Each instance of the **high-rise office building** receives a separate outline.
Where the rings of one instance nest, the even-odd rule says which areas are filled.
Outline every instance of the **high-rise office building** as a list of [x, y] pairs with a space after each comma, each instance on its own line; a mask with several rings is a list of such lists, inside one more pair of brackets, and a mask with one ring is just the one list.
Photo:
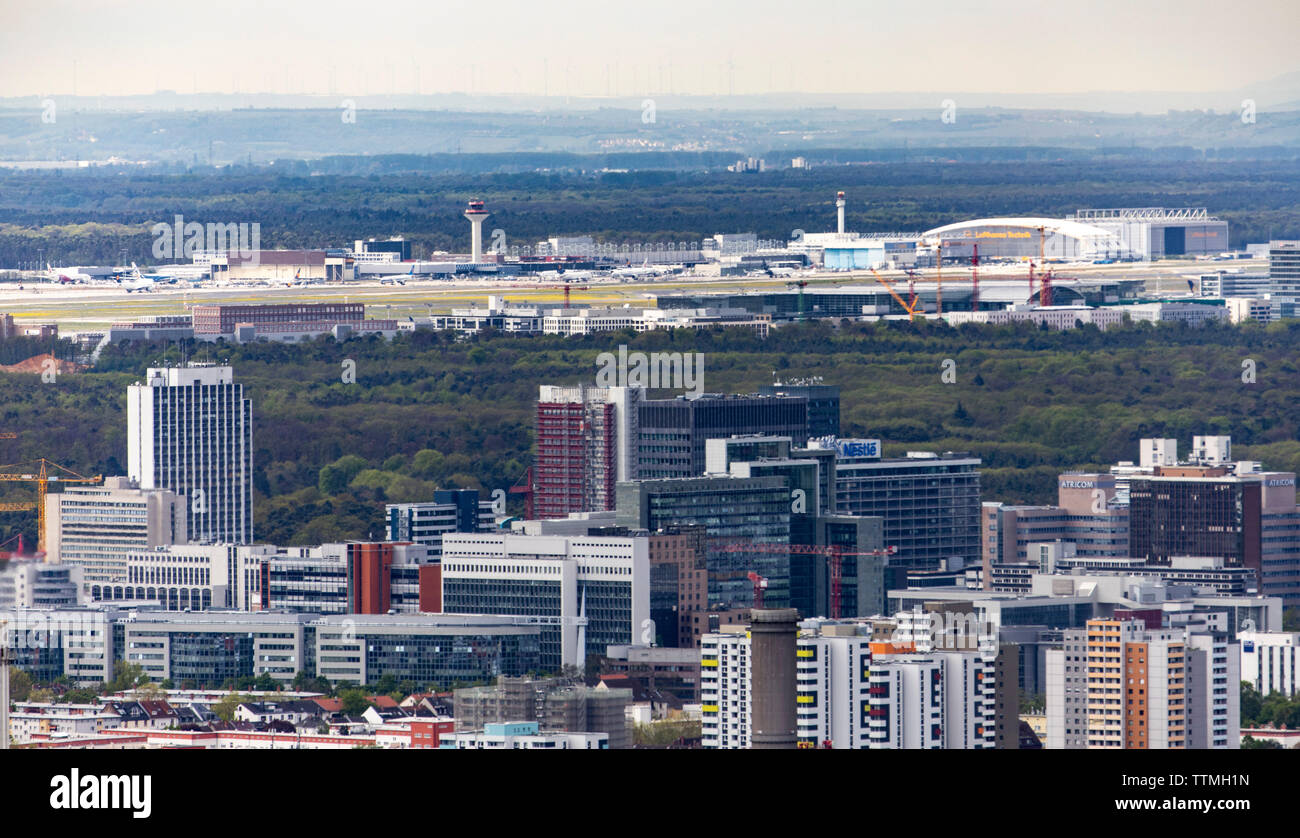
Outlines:
[[808, 435], [811, 437], [840, 436], [840, 388], [835, 385], [825, 385], [819, 377], [811, 379], [800, 379], [761, 386], [758, 391], [759, 396], [781, 396], [806, 398], [808, 402]]
[[[916, 569], [938, 569], [944, 566], [951, 570], [981, 562], [980, 524], [981, 520], [979, 458], [963, 454], [911, 452], [905, 457], [882, 459], [867, 446], [855, 445], [855, 440], [840, 440], [834, 443], [840, 452], [836, 464], [836, 510], [843, 515], [883, 517], [885, 545], [898, 548], [888, 564], [894, 575]], [[896, 576], [888, 587], [906, 587], [905, 581]]]
[[87, 592], [94, 586], [121, 584], [127, 581], [129, 554], [158, 548], [188, 543], [186, 502], [183, 496], [166, 489], [142, 489], [126, 477], [108, 477], [101, 486], [73, 486], [46, 495], [46, 533], [47, 561], [78, 565], [82, 570]]
[[1273, 314], [1274, 318], [1295, 316], [1297, 302], [1300, 301], [1300, 241], [1270, 241], [1268, 246], [1269, 264], [1269, 290], [1274, 309]]
[[754, 586], [748, 575], [752, 571], [767, 579], [766, 607], [789, 607], [791, 578], [788, 548], [791, 528], [791, 495], [785, 477], [769, 476], [756, 478], [710, 477], [636, 481], [617, 484], [617, 526], [653, 531], [678, 526], [703, 525], [707, 534], [705, 563], [708, 575], [708, 608], [748, 608], [754, 604]]
[[700, 636], [708, 630], [708, 579], [706, 563], [706, 529], [702, 525], [669, 527], [649, 533], [650, 590], [650, 613], [656, 632], [655, 645], [666, 647], [698, 648]]
[[440, 555], [442, 535], [451, 532], [484, 532], [493, 529], [494, 514], [491, 500], [480, 500], [478, 491], [471, 489], [435, 490], [432, 502], [401, 503], [385, 505], [385, 516], [388, 541], [424, 544], [432, 548], [435, 556]]
[[803, 396], [716, 395], [706, 394], [699, 397], [683, 397], [642, 401], [637, 407], [637, 436], [635, 473], [625, 479], [661, 479], [701, 476], [706, 470], [706, 440], [748, 434], [758, 434], [789, 437], [800, 446], [809, 438], [808, 398]]
[[1065, 473], [1058, 478], [1058, 504], [1054, 506], [1027, 506], [988, 502], [982, 503], [981, 536], [983, 588], [994, 591], [995, 566], [1032, 564], [1029, 549], [1030, 545], [1054, 542], [1068, 542], [1075, 545], [1074, 555], [1084, 559], [1126, 557], [1129, 550], [1129, 508], [1114, 503], [1117, 492], [1117, 479], [1111, 474]]
[[234, 383], [231, 367], [192, 365], [185, 367], [149, 368], [145, 381], [128, 387], [128, 474], [143, 489], [167, 489], [185, 497], [188, 537], [192, 542], [250, 544], [253, 540], [252, 473], [253, 462], [251, 400], [244, 398], [242, 385]]
[[1282, 597], [1288, 606], [1300, 603], [1300, 512], [1296, 505], [1295, 473], [1252, 471], [1255, 464], [1245, 462], [1233, 464], [1158, 466], [1150, 474], [1131, 477], [1129, 490], [1130, 554], [1156, 564], [1167, 564], [1179, 556], [1221, 556], [1226, 568], [1254, 568], [1262, 595]]
[[648, 537], [583, 537], [495, 534], [449, 534], [444, 536], [441, 572], [443, 613], [451, 614], [485, 614], [515, 616], [542, 624], [542, 671], [557, 672], [564, 666], [583, 666], [590, 655], [603, 655], [608, 646], [638, 643], [650, 620]]

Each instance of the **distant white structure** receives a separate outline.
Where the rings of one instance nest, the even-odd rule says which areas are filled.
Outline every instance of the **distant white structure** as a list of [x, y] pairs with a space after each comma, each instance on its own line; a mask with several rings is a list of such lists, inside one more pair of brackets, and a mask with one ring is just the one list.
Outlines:
[[1190, 461], [1200, 464], [1217, 465], [1231, 462], [1231, 436], [1194, 436]]
[[1225, 305], [1228, 312], [1229, 321], [1234, 324], [1239, 324], [1249, 320], [1253, 320], [1266, 323], [1274, 320], [1274, 307], [1271, 299], [1246, 297], [1225, 298]]
[[477, 264], [482, 262], [482, 224], [489, 214], [485, 209], [483, 200], [469, 200], [464, 216], [471, 222], [471, 262]]
[[1184, 258], [1197, 255], [1216, 255], [1228, 249], [1228, 223], [1212, 215], [1203, 207], [1170, 208], [1147, 207], [1134, 208], [1081, 209], [1067, 217], [1067, 221], [1077, 222], [1106, 230], [1118, 238], [1125, 254], [1144, 261], [1165, 258]]
[[842, 236], [845, 234], [845, 221], [846, 203], [845, 194], [842, 190], [837, 193], [836, 205], [837, 207], [837, 233]]
[[1169, 438], [1145, 438], [1140, 441], [1140, 465], [1144, 468], [1151, 468], [1157, 466], [1172, 466], [1177, 465], [1177, 440]]
[[927, 243], [942, 245], [943, 258], [969, 260], [978, 244], [980, 259], [1037, 260], [1041, 257], [1047, 259], [1086, 260], [1127, 258], [1131, 255], [1121, 238], [1111, 230], [1074, 220], [1043, 217], [995, 217], [953, 223], [926, 231], [923, 236]]

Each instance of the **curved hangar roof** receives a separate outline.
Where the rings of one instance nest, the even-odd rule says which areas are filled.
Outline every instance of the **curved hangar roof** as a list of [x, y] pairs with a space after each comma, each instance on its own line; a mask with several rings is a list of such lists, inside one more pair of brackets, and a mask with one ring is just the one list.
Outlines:
[[1100, 227], [1076, 221], [1055, 218], [1033, 217], [998, 217], [959, 222], [931, 229], [922, 234], [924, 239], [943, 236], [947, 234], [988, 227], [1009, 227], [1022, 228], [1035, 231], [1041, 227], [1050, 233], [1063, 235], [1078, 239], [1103, 238], [1117, 238], [1113, 232]]

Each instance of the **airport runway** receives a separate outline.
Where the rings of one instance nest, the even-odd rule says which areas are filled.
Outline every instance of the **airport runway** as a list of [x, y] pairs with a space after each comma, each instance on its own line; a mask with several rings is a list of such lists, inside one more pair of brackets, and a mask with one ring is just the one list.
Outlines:
[[[226, 303], [359, 302], [367, 305], [367, 317], [387, 319], [423, 318], [473, 304], [485, 304], [489, 295], [503, 296], [514, 303], [560, 302], [564, 295], [553, 280], [530, 281], [506, 280], [413, 280], [404, 285], [381, 285], [378, 281], [289, 287], [239, 286], [216, 287], [162, 286], [148, 292], [129, 293], [113, 285], [60, 285], [24, 283], [20, 292], [17, 283], [0, 283], [0, 312], [11, 313], [20, 324], [57, 323], [62, 331], [99, 331], [114, 323], [132, 322], [144, 316], [183, 314], [196, 303]], [[594, 279], [575, 282], [570, 301], [579, 306], [649, 306], [660, 293], [734, 293], [787, 290], [796, 281], [806, 281], [810, 288], [876, 284], [870, 272], [830, 272], [800, 277], [728, 277], [680, 275], [653, 279], [610, 280]], [[1187, 294], [1186, 276], [1228, 269], [1266, 272], [1267, 260], [1239, 260], [1224, 262], [1184, 260], [1142, 264], [1085, 264], [1051, 265], [1058, 280], [1069, 278], [1108, 280], [1137, 279], [1146, 281], [1149, 294]], [[1028, 279], [1026, 265], [981, 266], [980, 281]], [[969, 266], [944, 266], [943, 284], [969, 282]], [[892, 281], [907, 282], [907, 275], [902, 271], [880, 272]], [[933, 281], [934, 269], [917, 272], [917, 281]]]

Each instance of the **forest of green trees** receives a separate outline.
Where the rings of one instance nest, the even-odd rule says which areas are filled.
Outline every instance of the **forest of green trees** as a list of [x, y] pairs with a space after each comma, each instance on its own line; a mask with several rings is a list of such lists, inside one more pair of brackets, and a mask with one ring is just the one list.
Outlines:
[[763, 238], [786, 240], [796, 228], [812, 232], [832, 229], [835, 191], [848, 191], [848, 228], [860, 231], [921, 231], [958, 220], [1001, 215], [1063, 216], [1083, 207], [1204, 206], [1230, 223], [1230, 245], [1300, 237], [1300, 161], [1295, 159], [1205, 160], [1135, 159], [1125, 154], [1102, 162], [1042, 152], [1043, 159], [964, 159], [971, 149], [938, 162], [891, 159], [870, 165], [829, 165], [809, 170], [786, 169], [740, 176], [727, 172], [692, 170], [450, 172], [422, 170], [405, 155], [392, 158], [406, 169], [384, 174], [354, 174], [354, 159], [254, 168], [235, 166], [185, 174], [113, 170], [78, 172], [0, 172], [0, 267], [31, 267], [44, 261], [65, 265], [118, 264], [123, 259], [153, 265], [151, 225], [182, 215], [187, 221], [260, 224], [260, 245], [271, 248], [344, 246], [359, 238], [405, 235], [418, 259], [440, 250], [461, 253], [469, 246], [462, 212], [465, 200], [477, 197], [488, 201], [490, 229], [503, 229], [508, 245], [529, 245], [553, 235], [590, 235], [605, 243], [695, 242], [719, 232], [753, 231]]
[[[1259, 460], [1269, 469], [1300, 471], [1300, 363], [1295, 355], [1300, 321], [1235, 326], [1134, 325], [1101, 333], [1091, 326], [1059, 333], [1022, 326], [950, 328], [940, 323], [859, 323], [821, 321], [781, 327], [765, 340], [743, 330], [608, 333], [576, 338], [485, 334], [466, 339], [430, 330], [404, 334], [389, 342], [373, 338], [291, 345], [263, 343], [190, 347], [126, 344], [106, 349], [95, 370], [44, 383], [37, 375], [0, 374], [1, 430], [17, 432], [17, 439], [0, 441], [10, 464], [44, 455], [83, 474], [124, 474], [126, 455], [125, 389], [152, 365], [193, 357], [231, 363], [254, 406], [257, 540], [293, 545], [381, 535], [383, 502], [427, 499], [433, 487], [510, 488], [531, 463], [536, 386], [594, 381], [596, 355], [625, 343], [630, 349], [704, 352], [704, 390], [746, 393], [780, 376], [818, 376], [842, 389], [842, 436], [882, 438], [886, 456], [911, 450], [968, 451], [983, 458], [983, 499], [1032, 503], [1051, 502], [1060, 470], [1098, 468], [1137, 457], [1137, 439], [1173, 436], [1185, 450], [1193, 434], [1231, 434], [1237, 458]], [[4, 535], [36, 532], [31, 513], [6, 513]], [[0, 500], [24, 500], [31, 488], [15, 482], [0, 490]], [[342, 383], [343, 361], [356, 363], [356, 384]], [[945, 359], [955, 363], [955, 384], [941, 381]], [[1243, 382], [1243, 361], [1253, 361], [1255, 383]]]

